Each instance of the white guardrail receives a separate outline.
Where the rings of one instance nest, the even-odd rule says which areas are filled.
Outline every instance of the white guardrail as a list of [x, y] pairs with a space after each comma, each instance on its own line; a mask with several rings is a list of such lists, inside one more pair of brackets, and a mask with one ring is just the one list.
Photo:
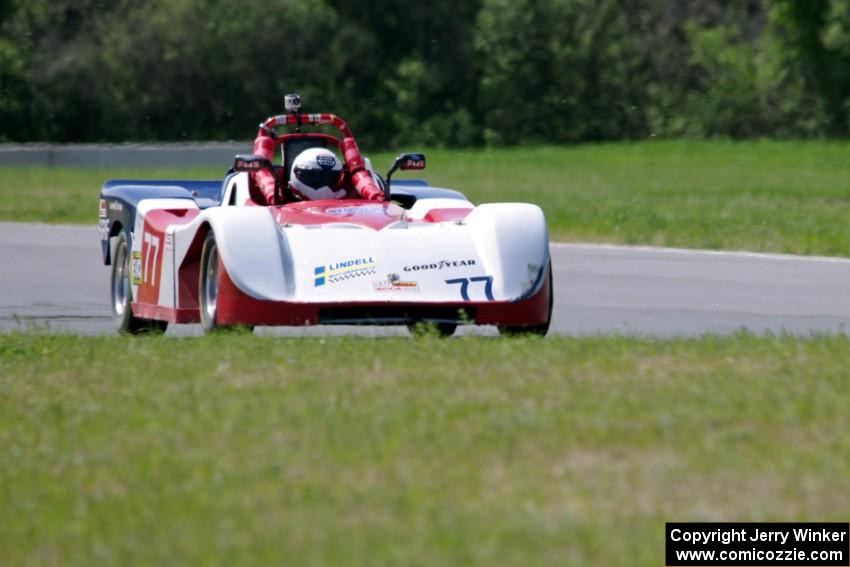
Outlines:
[[252, 141], [231, 142], [164, 143], [148, 144], [136, 143], [114, 144], [0, 144], [0, 166], [83, 167], [219, 167], [226, 170], [231, 164], [236, 153], [251, 153]]

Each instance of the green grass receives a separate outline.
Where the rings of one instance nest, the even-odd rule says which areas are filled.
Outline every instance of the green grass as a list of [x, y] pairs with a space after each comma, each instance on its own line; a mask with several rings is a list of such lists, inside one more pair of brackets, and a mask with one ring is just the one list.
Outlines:
[[[681, 141], [466, 151], [428, 150], [428, 170], [422, 175], [434, 184], [457, 188], [476, 202], [521, 201], [538, 203], [546, 212], [554, 240], [605, 242], [850, 256], [850, 143], [800, 142], [711, 142]], [[106, 178], [127, 177], [157, 178], [170, 177], [220, 178], [224, 168], [205, 170], [94, 170], [5, 168], [0, 176], [0, 219], [54, 222], [96, 222], [96, 198], [100, 186]], [[373, 155], [375, 166], [384, 172], [391, 160], [391, 154]]]
[[231, 335], [186, 339], [51, 336], [0, 334], [0, 563], [11, 565], [527, 565], [662, 565], [664, 521], [846, 521], [850, 513], [850, 341], [844, 336], [806, 339], [737, 337], [665, 341], [622, 339], [493, 340], [489, 339], [281, 339]]
[[58, 223], [81, 223], [96, 224], [99, 193], [104, 181], [117, 178], [138, 179], [210, 179], [223, 178], [226, 168], [210, 169], [130, 168], [70, 168], [8, 167], [0, 167], [0, 220], [9, 221]]
[[428, 174], [434, 182], [462, 184], [475, 201], [513, 200], [535, 202], [544, 207], [554, 239], [582, 241], [850, 256], [850, 144], [755, 142], [747, 143], [682, 141], [480, 152], [462, 156], [435, 155]]

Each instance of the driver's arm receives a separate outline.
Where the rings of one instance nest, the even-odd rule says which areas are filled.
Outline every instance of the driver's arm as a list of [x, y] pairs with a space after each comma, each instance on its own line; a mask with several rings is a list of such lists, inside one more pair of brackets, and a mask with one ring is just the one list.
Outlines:
[[351, 177], [356, 191], [360, 196], [361, 198], [369, 200], [382, 201], [384, 200], [384, 193], [375, 183], [370, 173], [366, 170], [360, 170]]
[[[262, 194], [267, 205], [275, 205], [275, 179], [271, 172], [264, 170], [254, 172], [250, 173], [251, 180], [256, 186]], [[253, 153], [270, 161], [273, 163], [275, 143], [273, 137], [273, 132], [261, 127], [254, 142]]]

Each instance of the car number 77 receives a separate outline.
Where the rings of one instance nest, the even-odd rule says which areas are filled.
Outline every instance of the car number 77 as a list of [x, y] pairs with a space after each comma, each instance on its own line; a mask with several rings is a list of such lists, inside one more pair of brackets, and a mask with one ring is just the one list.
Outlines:
[[147, 245], [145, 257], [144, 274], [144, 282], [146, 283], [155, 284], [156, 259], [160, 242], [160, 238], [148, 232], [143, 232], [143, 242]]
[[465, 301], [470, 301], [469, 292], [470, 283], [484, 282], [484, 292], [488, 301], [493, 301], [494, 297], [492, 292], [493, 276], [477, 276], [479, 277], [464, 278], [460, 278], [445, 280], [445, 283], [452, 285], [453, 284], [459, 284], [461, 297]]

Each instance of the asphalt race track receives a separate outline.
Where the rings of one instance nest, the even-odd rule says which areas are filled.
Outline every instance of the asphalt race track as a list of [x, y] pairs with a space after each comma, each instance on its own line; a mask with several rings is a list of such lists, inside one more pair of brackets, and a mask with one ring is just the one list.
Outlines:
[[[757, 333], [789, 333], [802, 336], [817, 333], [850, 333], [850, 259], [577, 244], [552, 243], [556, 297], [552, 333], [572, 335], [623, 334], [661, 337], [732, 333], [744, 329]], [[102, 265], [96, 226], [79, 227], [0, 223], [0, 330], [60, 331], [87, 334], [113, 333], [109, 307], [109, 268]], [[313, 327], [288, 329], [258, 328], [257, 334], [294, 335], [345, 334], [385, 335], [408, 334], [403, 327]], [[171, 326], [168, 335], [200, 335], [199, 325]], [[463, 333], [496, 334], [492, 328], [463, 328]]]

